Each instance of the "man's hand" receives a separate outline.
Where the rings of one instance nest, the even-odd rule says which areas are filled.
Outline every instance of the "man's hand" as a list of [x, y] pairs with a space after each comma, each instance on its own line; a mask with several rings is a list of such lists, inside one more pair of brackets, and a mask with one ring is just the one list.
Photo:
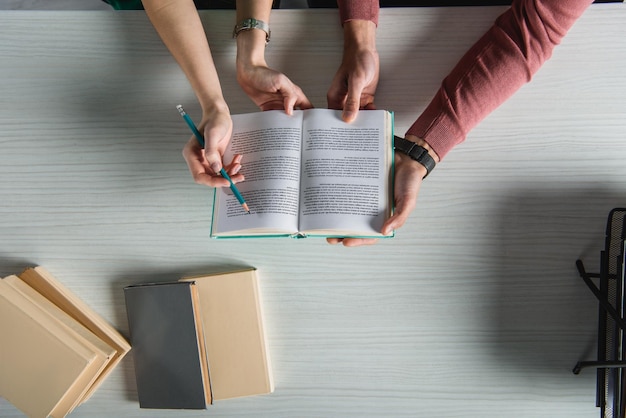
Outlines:
[[[421, 185], [423, 176], [426, 174], [426, 169], [406, 155], [396, 151], [395, 158], [394, 201], [395, 205], [394, 213], [383, 225], [381, 232], [386, 235], [403, 226], [416, 205], [417, 196]], [[378, 240], [377, 239], [345, 238], [327, 238], [328, 244], [342, 244], [349, 247], [375, 244]]]
[[352, 20], [344, 23], [344, 49], [342, 62], [332, 82], [327, 95], [328, 107], [332, 109], [343, 109], [343, 120], [350, 123], [356, 118], [359, 109], [375, 109], [374, 98], [379, 76], [379, 58], [375, 43], [375, 33], [376, 27], [373, 22], [362, 20]]
[[[394, 205], [395, 205], [394, 213], [383, 225], [381, 232], [385, 235], [387, 235], [403, 226], [416, 205], [417, 197], [424, 177], [427, 173], [426, 168], [403, 153], [395, 151]], [[343, 243], [344, 246], [353, 246], [370, 245], [376, 243], [377, 239], [337, 238], [330, 238], [326, 241], [331, 244]], [[406, 138], [425, 147], [437, 163], [440, 159], [436, 154], [424, 141], [409, 135]]]

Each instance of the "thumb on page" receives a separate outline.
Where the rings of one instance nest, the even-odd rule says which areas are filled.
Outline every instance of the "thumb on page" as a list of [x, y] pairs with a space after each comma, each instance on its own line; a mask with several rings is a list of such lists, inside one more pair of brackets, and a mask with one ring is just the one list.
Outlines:
[[348, 93], [344, 105], [342, 117], [344, 121], [349, 123], [356, 119], [359, 110], [360, 104], [360, 99], [364, 86], [359, 83], [354, 82], [350, 82], [349, 84]]

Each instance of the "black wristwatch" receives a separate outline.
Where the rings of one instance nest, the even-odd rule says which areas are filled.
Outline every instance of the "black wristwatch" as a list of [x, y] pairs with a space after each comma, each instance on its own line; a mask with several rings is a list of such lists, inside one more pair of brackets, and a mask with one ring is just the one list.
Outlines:
[[397, 136], [394, 136], [394, 149], [402, 152], [410, 157], [414, 160], [419, 163], [426, 168], [427, 172], [424, 178], [435, 168], [436, 163], [435, 161], [425, 148], [413, 142]]

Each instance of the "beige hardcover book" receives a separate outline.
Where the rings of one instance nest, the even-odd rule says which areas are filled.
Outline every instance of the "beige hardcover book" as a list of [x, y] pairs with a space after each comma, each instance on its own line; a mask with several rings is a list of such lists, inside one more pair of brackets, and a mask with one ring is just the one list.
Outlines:
[[[42, 295], [18, 277], [13, 275], [6, 278], [4, 280], [30, 300], [48, 313], [55, 319], [59, 321], [63, 326], [67, 326], [72, 332], [76, 332], [79, 336], [85, 340], [87, 346], [97, 354], [97, 360], [102, 365], [97, 375], [98, 377], [116, 353], [115, 349], [99, 338], [88, 329], [72, 317]], [[78, 397], [76, 402], [72, 409], [90, 396], [96, 388], [93, 384], [84, 389], [82, 394]]]
[[0, 334], [3, 338], [0, 342], [0, 395], [32, 418], [51, 416], [57, 418], [61, 418], [68, 414], [76, 401], [68, 396], [91, 384], [99, 366], [95, 361], [98, 356], [80, 341], [75, 339], [75, 335], [48, 314], [2, 280], [0, 280]]
[[116, 352], [94, 384], [85, 399], [89, 397], [105, 379], [131, 348], [127, 340], [111, 325], [95, 311], [64, 286], [46, 270], [42, 267], [28, 268], [19, 275], [21, 279], [65, 312], [71, 316], [109, 345], [114, 348]]
[[209, 367], [209, 372], [212, 395], [214, 400], [270, 393], [274, 390], [270, 363], [264, 331], [258, 285], [257, 271], [253, 269], [243, 271], [205, 276], [184, 278], [180, 280], [194, 281], [198, 290], [199, 302]]
[[194, 308], [192, 309], [193, 311], [195, 328], [197, 337], [198, 349], [200, 356], [200, 360], [202, 380], [204, 387], [204, 392], [207, 405], [213, 403], [209, 370], [208, 358], [206, 348], [206, 337], [205, 339], [202, 318], [202, 314], [200, 310], [196, 308], [199, 304], [199, 294], [197, 286], [194, 282], [191, 286], [191, 295]]

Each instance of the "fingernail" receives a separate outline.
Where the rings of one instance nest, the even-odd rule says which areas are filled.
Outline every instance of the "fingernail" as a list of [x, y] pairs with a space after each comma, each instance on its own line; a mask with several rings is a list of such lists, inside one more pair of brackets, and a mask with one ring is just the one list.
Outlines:
[[209, 165], [215, 174], [216, 174], [220, 172], [221, 168], [219, 164], [220, 163], [213, 163]]

